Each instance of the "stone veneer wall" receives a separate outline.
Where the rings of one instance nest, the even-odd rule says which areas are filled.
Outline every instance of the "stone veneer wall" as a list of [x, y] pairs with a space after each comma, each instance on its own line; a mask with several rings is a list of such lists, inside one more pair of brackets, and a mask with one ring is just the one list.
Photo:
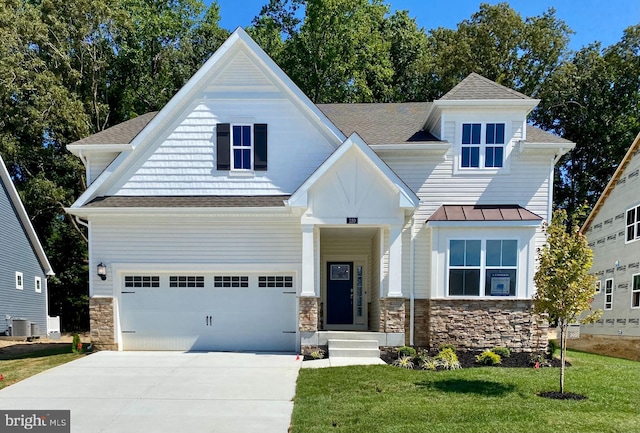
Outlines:
[[[414, 299], [414, 315], [415, 317], [413, 346], [426, 347], [429, 345], [429, 300], [425, 299]], [[405, 323], [405, 344], [410, 345], [410, 327], [411, 319], [410, 300], [405, 300], [405, 307], [406, 314]]]
[[533, 314], [531, 301], [519, 300], [448, 300], [429, 300], [429, 319], [428, 330], [430, 347], [436, 348], [443, 343], [453, 343], [458, 349], [467, 350], [482, 350], [500, 346], [507, 347], [515, 352], [545, 352], [548, 342], [547, 334], [548, 326], [547, 321]]
[[115, 337], [114, 314], [114, 302], [113, 298], [105, 297], [97, 297], [95, 298], [90, 298], [89, 306], [90, 322], [90, 333], [91, 341], [95, 348], [99, 350], [116, 350], [118, 349]]
[[319, 329], [318, 298], [308, 297], [299, 297], [299, 328], [300, 332], [315, 332]]
[[386, 298], [380, 300], [381, 306], [380, 331], [388, 333], [401, 333], [405, 332], [405, 298]]

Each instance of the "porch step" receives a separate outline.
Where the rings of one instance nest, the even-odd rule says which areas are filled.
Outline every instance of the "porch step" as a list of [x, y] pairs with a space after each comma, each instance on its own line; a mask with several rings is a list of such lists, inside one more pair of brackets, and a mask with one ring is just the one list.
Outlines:
[[376, 358], [380, 356], [379, 346], [377, 340], [360, 340], [330, 339], [328, 341], [328, 347], [329, 357], [339, 357]]

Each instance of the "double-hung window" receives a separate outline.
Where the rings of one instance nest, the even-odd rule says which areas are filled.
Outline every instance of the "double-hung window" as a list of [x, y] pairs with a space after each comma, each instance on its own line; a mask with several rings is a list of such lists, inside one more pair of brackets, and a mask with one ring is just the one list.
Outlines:
[[606, 279], [605, 282], [605, 293], [604, 306], [604, 310], [612, 310], [613, 302], [613, 286], [614, 280], [612, 279]]
[[232, 130], [232, 170], [251, 170], [253, 166], [252, 162], [253, 140], [250, 125], [233, 125]]
[[634, 308], [640, 308], [640, 274], [637, 274], [632, 276], [632, 303], [631, 307]]
[[626, 211], [626, 242], [630, 242], [635, 240], [640, 239], [640, 205]]
[[239, 124], [221, 123], [216, 126], [216, 156], [217, 160], [216, 164], [217, 170], [222, 171], [250, 172], [255, 171], [267, 171], [267, 124]]
[[462, 140], [460, 164], [460, 168], [499, 168], [503, 167], [504, 161], [505, 128], [504, 123], [464, 123], [462, 126]]
[[449, 271], [448, 292], [449, 296], [516, 296], [516, 283], [518, 255], [517, 240], [457, 240], [450, 240], [449, 247]]

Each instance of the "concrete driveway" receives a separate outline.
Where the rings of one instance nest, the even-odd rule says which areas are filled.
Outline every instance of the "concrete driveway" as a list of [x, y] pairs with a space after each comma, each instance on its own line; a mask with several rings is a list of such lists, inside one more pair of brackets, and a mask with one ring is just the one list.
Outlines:
[[292, 354], [141, 352], [105, 352], [96, 353], [29, 378], [0, 391], [0, 405], [1, 409], [40, 410], [66, 409], [71, 411], [71, 431], [75, 433], [183, 432], [188, 433], [213, 432], [267, 432], [286, 433], [290, 423], [296, 381], [301, 362]]

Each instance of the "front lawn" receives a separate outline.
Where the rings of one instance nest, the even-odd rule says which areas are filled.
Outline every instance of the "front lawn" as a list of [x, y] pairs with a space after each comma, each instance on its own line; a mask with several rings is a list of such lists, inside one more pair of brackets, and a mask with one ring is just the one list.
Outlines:
[[405, 370], [390, 366], [362, 366], [301, 370], [298, 380], [292, 422], [292, 433], [335, 432], [355, 433], [360, 432], [386, 432], [390, 433], [411, 432], [457, 432], [466, 433], [507, 432], [511, 433], [640, 432], [640, 363], [578, 352], [568, 352], [573, 367], [568, 367], [564, 391], [587, 395], [584, 401], [554, 400], [538, 397], [537, 393], [558, 389], [559, 368], [506, 368], [488, 367], [436, 372]]
[[79, 358], [86, 355], [82, 353], [72, 353], [71, 344], [33, 352], [27, 354], [17, 355], [9, 359], [0, 359], [0, 373], [4, 377], [0, 382], [0, 389], [30, 377], [43, 371]]

